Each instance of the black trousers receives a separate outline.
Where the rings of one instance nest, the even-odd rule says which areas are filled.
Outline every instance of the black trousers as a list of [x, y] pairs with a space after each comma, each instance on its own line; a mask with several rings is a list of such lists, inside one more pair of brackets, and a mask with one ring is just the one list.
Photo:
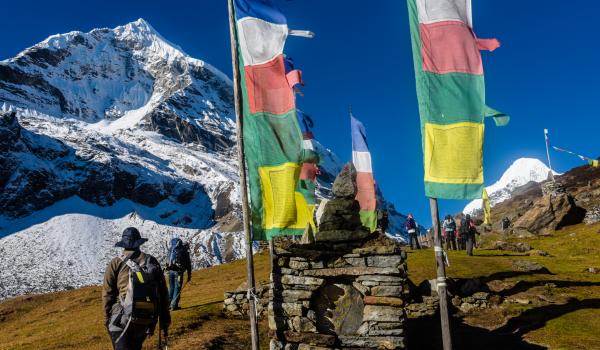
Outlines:
[[[409, 233], [411, 250], [412, 249], [421, 249], [420, 242], [419, 244], [418, 238], [416, 232], [414, 233]], [[414, 245], [413, 243], [414, 241]]]
[[143, 343], [147, 337], [147, 333], [148, 327], [144, 326], [130, 325], [125, 334], [121, 338], [117, 344], [116, 341], [121, 335], [121, 332], [109, 332], [113, 346], [113, 350], [141, 350]]
[[451, 235], [447, 234], [446, 237], [446, 250], [457, 250], [457, 247], [454, 235]]
[[474, 255], [473, 254], [473, 248], [474, 248], [476, 244], [475, 235], [468, 234], [466, 244], [467, 254], [470, 256]]

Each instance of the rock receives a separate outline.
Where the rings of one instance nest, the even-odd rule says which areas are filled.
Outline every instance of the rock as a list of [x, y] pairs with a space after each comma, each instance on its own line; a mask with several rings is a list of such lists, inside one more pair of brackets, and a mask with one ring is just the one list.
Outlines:
[[306, 317], [303, 317], [297, 316], [293, 318], [292, 319], [292, 324], [294, 331], [301, 332], [309, 332], [309, 333], [318, 331], [315, 325], [311, 320]]
[[460, 306], [461, 311], [465, 312], [469, 312], [469, 311], [474, 309], [477, 307], [473, 304], [464, 302]]
[[556, 195], [547, 195], [537, 200], [531, 209], [530, 209], [514, 223], [514, 227], [518, 229], [524, 229], [530, 232], [537, 233], [545, 229], [557, 230], [565, 226], [577, 224], [583, 221], [585, 214], [585, 210], [577, 206], [572, 196], [565, 193], [559, 193]]
[[543, 250], [532, 250], [527, 254], [530, 256], [542, 256], [546, 257], [551, 256], [549, 253]]
[[399, 255], [392, 255], [390, 256], [370, 256], [366, 258], [367, 266], [384, 267], [396, 267], [404, 262], [404, 259]]
[[314, 269], [312, 269], [303, 271], [305, 276], [314, 276], [318, 277], [323, 276], [360, 276], [367, 275], [390, 274], [398, 274], [398, 269], [391, 268], [369, 267], [345, 267], [341, 268]]
[[369, 305], [365, 305], [363, 317], [363, 321], [391, 322], [398, 322], [402, 320], [404, 316], [404, 311], [400, 308], [393, 307], [389, 306]]
[[337, 198], [344, 198], [355, 199], [357, 191], [356, 182], [356, 171], [353, 164], [349, 161], [344, 167], [335, 180], [333, 184], [332, 191], [333, 195]]
[[284, 302], [295, 302], [299, 300], [308, 300], [312, 297], [313, 293], [311, 291], [305, 290], [283, 290], [281, 293]]
[[[281, 283], [291, 285], [298, 285], [317, 286], [317, 288], [323, 284], [324, 280], [320, 278], [308, 277], [297, 276], [291, 275], [284, 275], [282, 276], [281, 277]], [[320, 271], [318, 270], [311, 270], [314, 271]]]
[[500, 250], [504, 251], [519, 252], [521, 253], [529, 251], [532, 249], [530, 245], [526, 243], [512, 243], [501, 241], [496, 241], [492, 247], [492, 249]]
[[271, 338], [269, 346], [269, 350], [284, 350], [284, 347], [282, 343], [281, 342]]
[[365, 296], [364, 299], [364, 303], [367, 305], [376, 305], [391, 306], [402, 307], [404, 303], [403, 299], [395, 297], [389, 297], [369, 296]]
[[339, 336], [342, 346], [365, 348], [380, 349], [395, 349], [404, 348], [404, 337], [367, 337], [345, 336]]
[[600, 222], [600, 206], [595, 206], [594, 208], [588, 209], [585, 215], [583, 222], [588, 225], [593, 224]]
[[489, 293], [485, 292], [477, 292], [473, 294], [472, 297], [477, 300], [488, 300], [489, 296]]
[[371, 281], [380, 282], [386, 284], [401, 284], [405, 282], [405, 279], [401, 277], [385, 275], [369, 275], [365, 276], [360, 276], [355, 280], [358, 281]]
[[349, 285], [339, 284], [328, 285], [318, 290], [315, 294], [313, 308], [316, 312], [316, 326], [320, 333], [330, 333], [334, 332], [339, 335], [351, 335], [356, 333], [363, 321], [363, 310], [365, 308], [362, 295], [357, 289]]
[[302, 316], [302, 304], [294, 303], [285, 303], [276, 302], [272, 303], [269, 303], [269, 315], [295, 316]]
[[349, 264], [355, 267], [366, 267], [365, 258], [363, 257], [345, 257], [344, 255], [344, 260]]
[[310, 266], [311, 265], [307, 262], [301, 261], [292, 260], [289, 262], [289, 266], [291, 269], [300, 270], [308, 269]]
[[359, 214], [360, 208], [358, 201], [352, 198], [348, 199], [344, 198], [335, 198], [326, 203], [319, 227], [319, 232], [315, 235], [315, 239], [319, 242], [319, 237], [323, 231], [353, 231], [362, 227]]
[[545, 196], [558, 196], [558, 195], [566, 193], [565, 187], [560, 184], [560, 183], [553, 181], [548, 181], [546, 182], [541, 185], [542, 193]]
[[366, 229], [359, 226], [354, 230], [332, 229], [324, 230], [332, 224], [330, 222], [323, 225], [324, 229], [318, 232], [315, 238], [315, 242], [337, 242], [350, 241], [361, 240], [369, 236], [370, 232]]
[[512, 267], [516, 269], [517, 270], [527, 272], [546, 272], [548, 271], [545, 267], [540, 264], [536, 262], [524, 260], [514, 260], [512, 263]]

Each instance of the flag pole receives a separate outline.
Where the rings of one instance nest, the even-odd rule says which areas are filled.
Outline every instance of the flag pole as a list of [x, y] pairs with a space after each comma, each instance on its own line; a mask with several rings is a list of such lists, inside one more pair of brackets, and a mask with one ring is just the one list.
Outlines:
[[255, 287], [252, 237], [249, 216], [248, 192], [247, 188], [245, 159], [243, 141], [243, 120], [242, 116], [243, 106], [242, 99], [240, 95], [241, 91], [239, 71], [238, 47], [233, 6], [233, 0], [228, 0], [229, 21], [231, 46], [233, 75], [234, 91], [234, 100], [236, 117], [238, 156], [240, 182], [240, 188], [242, 200], [243, 224], [246, 240], [247, 275], [248, 293], [249, 311], [248, 311], [250, 322], [252, 350], [259, 350], [259, 338], [256, 308], [256, 301], [254, 293]]
[[437, 290], [439, 297], [439, 301], [443, 346], [443, 350], [452, 350], [452, 341], [450, 329], [450, 324], [448, 311], [446, 277], [444, 255], [441, 244], [441, 234], [439, 220], [438, 202], [437, 198], [429, 198], [433, 228], [434, 247], [437, 269]]
[[545, 141], [547, 154], [548, 164], [550, 171], [551, 180], [554, 181], [554, 177], [552, 168], [551, 163], [550, 155], [549, 150], [549, 146], [548, 129], [545, 128], [544, 131]]

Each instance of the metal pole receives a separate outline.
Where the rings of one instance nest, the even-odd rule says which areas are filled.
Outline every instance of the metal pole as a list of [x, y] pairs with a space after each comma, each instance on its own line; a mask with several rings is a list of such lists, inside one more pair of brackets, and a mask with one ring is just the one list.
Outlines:
[[548, 161], [548, 165], [550, 169], [550, 174], [552, 181], [554, 181], [554, 177], [552, 169], [550, 155], [549, 150], [549, 146], [548, 129], [544, 129], [545, 140], [547, 156]]
[[452, 342], [448, 310], [447, 297], [446, 277], [443, 251], [441, 245], [441, 234], [439, 221], [438, 204], [437, 198], [429, 198], [430, 203], [431, 215], [433, 227], [434, 249], [437, 267], [437, 288], [439, 299], [441, 323], [443, 346], [443, 350], [452, 350]]
[[236, 116], [237, 134], [238, 158], [240, 181], [240, 188], [242, 200], [243, 224], [246, 240], [247, 275], [248, 289], [249, 312], [251, 334], [252, 350], [259, 350], [259, 338], [255, 299], [254, 294], [255, 286], [254, 273], [252, 237], [249, 216], [249, 212], [248, 193], [246, 179], [246, 172], [243, 141], [243, 117], [242, 119], [243, 103], [240, 94], [241, 92], [237, 37], [236, 33], [233, 3], [234, 0], [228, 0], [229, 20], [232, 60], [234, 91], [234, 99]]

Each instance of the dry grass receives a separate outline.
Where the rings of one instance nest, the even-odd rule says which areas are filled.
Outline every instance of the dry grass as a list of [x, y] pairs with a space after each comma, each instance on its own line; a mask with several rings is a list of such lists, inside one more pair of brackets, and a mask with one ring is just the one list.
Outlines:
[[[493, 339], [505, 333], [515, 334], [532, 343], [542, 344], [553, 349], [600, 349], [600, 276], [584, 272], [585, 268], [593, 266], [600, 267], [600, 225], [591, 226], [579, 225], [556, 232], [552, 236], [520, 240], [526, 241], [535, 248], [549, 252], [553, 257], [526, 256], [522, 254], [479, 249], [474, 257], [467, 257], [464, 252], [449, 252], [451, 265], [447, 270], [450, 277], [457, 278], [486, 277], [495, 274], [497, 280], [509, 286], [507, 296], [515, 297], [523, 296], [536, 301], [528, 305], [513, 304], [501, 308], [465, 315], [464, 321]], [[110, 349], [110, 343], [103, 326], [99, 287], [92, 287], [52, 294], [20, 297], [0, 303], [0, 349]], [[194, 272], [192, 283], [183, 290], [181, 310], [174, 313], [170, 349], [249, 349], [248, 322], [244, 320], [225, 320], [220, 314], [223, 291], [235, 289], [245, 280], [245, 259], [233, 263]], [[409, 252], [409, 276], [416, 285], [435, 276], [433, 251]], [[547, 267], [553, 274], [515, 274], [510, 262], [515, 259], [534, 260]], [[255, 258], [257, 280], [267, 281], [270, 267], [268, 256], [263, 254]], [[263, 348], [267, 348], [266, 325], [263, 321], [261, 328]], [[156, 338], [146, 341], [146, 350], [155, 348]], [[487, 244], [503, 237], [495, 235], [486, 235]], [[536, 299], [539, 295], [550, 298], [551, 302]], [[551, 282], [557, 286], [549, 290], [544, 286]]]
[[[36, 349], [111, 349], [110, 341], [102, 323], [101, 289], [96, 286], [75, 290], [42, 295], [19, 297], [0, 303], [0, 349], [17, 349], [21, 350]], [[194, 272], [192, 281], [182, 292], [181, 310], [172, 313], [173, 320], [170, 349], [207, 349], [220, 348], [220, 345], [238, 341], [244, 350], [249, 326], [247, 321], [234, 321], [222, 319], [220, 313], [224, 291], [237, 288], [245, 280], [246, 260], [240, 260], [235, 262]], [[257, 281], [267, 281], [270, 269], [268, 255], [260, 254], [255, 259]], [[146, 341], [146, 349], [155, 349], [156, 340], [154, 337]], [[227, 347], [233, 349], [237, 347]]]

